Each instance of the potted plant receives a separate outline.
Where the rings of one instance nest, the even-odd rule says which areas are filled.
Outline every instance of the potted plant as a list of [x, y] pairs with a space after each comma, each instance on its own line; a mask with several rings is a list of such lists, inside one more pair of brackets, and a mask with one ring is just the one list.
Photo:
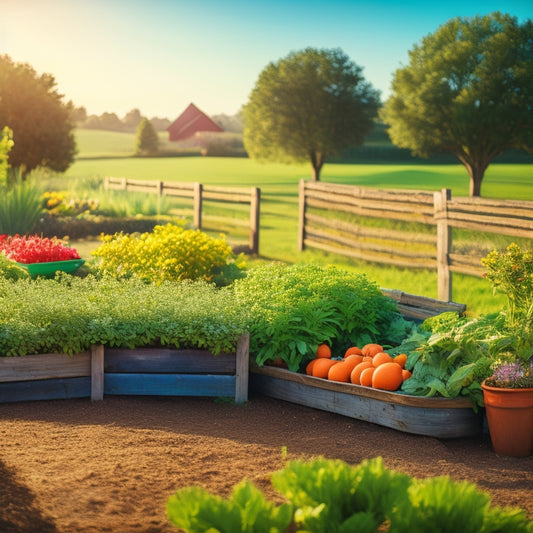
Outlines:
[[533, 276], [533, 250], [524, 251], [514, 242], [504, 251], [493, 251], [481, 261], [487, 269], [485, 276], [492, 284], [494, 291], [502, 290], [507, 295], [507, 305], [503, 312], [505, 316], [505, 328], [510, 340], [508, 347], [500, 359], [493, 366], [493, 375], [483, 381], [482, 385], [484, 401], [491, 440], [496, 453], [519, 457], [530, 455], [533, 451]]
[[85, 262], [80, 257], [76, 249], [66, 245], [66, 243], [57, 238], [44, 238], [37, 235], [29, 236], [13, 235], [15, 236], [0, 235], [0, 251], [10, 260], [27, 269], [32, 277], [39, 275], [46, 276], [53, 276], [56, 271], [63, 271], [69, 273], [78, 269]]

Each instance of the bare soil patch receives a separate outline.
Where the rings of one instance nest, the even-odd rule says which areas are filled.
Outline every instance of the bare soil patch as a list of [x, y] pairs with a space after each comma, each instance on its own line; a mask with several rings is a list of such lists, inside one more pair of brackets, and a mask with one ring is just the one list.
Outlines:
[[253, 397], [244, 406], [200, 398], [111, 397], [99, 402], [80, 400], [28, 402], [0, 405], [0, 531], [5, 533], [130, 532], [157, 533], [178, 531], [167, 519], [165, 505], [167, 498], [180, 488], [198, 484], [222, 496], [229, 495], [234, 485], [246, 478], [252, 480], [272, 500], [283, 501], [269, 484], [270, 474], [284, 466], [282, 448], [286, 446], [288, 459], [308, 459], [318, 456], [341, 459], [354, 465], [367, 458], [382, 456], [387, 467], [420, 478], [447, 474], [457, 480], [468, 480], [490, 494], [494, 505], [523, 507], [533, 520], [533, 456], [522, 458], [500, 457], [492, 451], [488, 435], [465, 439], [443, 440], [407, 434], [365, 422], [269, 398]]

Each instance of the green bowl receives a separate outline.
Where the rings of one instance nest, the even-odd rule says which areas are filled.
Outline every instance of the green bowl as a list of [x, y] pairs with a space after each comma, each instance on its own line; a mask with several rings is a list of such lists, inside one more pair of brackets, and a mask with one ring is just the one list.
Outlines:
[[57, 271], [62, 271], [67, 273], [71, 273], [78, 269], [82, 265], [84, 264], [85, 260], [81, 259], [74, 259], [72, 260], [26, 264], [20, 263], [16, 263], [20, 266], [27, 269], [32, 278], [39, 276], [49, 277], [53, 277]]

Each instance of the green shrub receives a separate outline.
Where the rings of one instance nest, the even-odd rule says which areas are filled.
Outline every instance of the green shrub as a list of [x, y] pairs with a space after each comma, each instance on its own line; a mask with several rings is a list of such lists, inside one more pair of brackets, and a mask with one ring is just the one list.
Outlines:
[[237, 303], [231, 291], [223, 291], [203, 281], [174, 283], [166, 282], [159, 285], [145, 283], [136, 279], [118, 280], [109, 277], [98, 279], [90, 275], [83, 278], [59, 273], [55, 279], [21, 280], [13, 283], [0, 276], [0, 300], [3, 312], [0, 316], [0, 355], [5, 356], [18, 356], [41, 353], [76, 353], [87, 349], [94, 344], [131, 348], [146, 346], [167, 346], [179, 348], [206, 349], [214, 353], [234, 351], [239, 336], [248, 330], [248, 315]]
[[102, 275], [114, 277], [118, 279], [134, 277], [149, 282], [160, 283], [164, 281], [180, 281], [186, 279], [204, 279], [222, 285], [226, 284], [234, 277], [241, 274], [240, 264], [235, 270], [235, 256], [223, 237], [216, 239], [199, 230], [189, 230], [170, 224], [163, 226], [156, 226], [152, 232], [140, 234], [118, 234], [103, 237], [103, 244], [92, 253], [98, 259], [97, 268]]
[[0, 276], [6, 279], [16, 281], [14, 280], [30, 278], [30, 276], [27, 270], [22, 267], [18, 265], [13, 261], [6, 258], [4, 254], [0, 252]]
[[[442, 533], [470, 532], [529, 533], [533, 531], [533, 523], [527, 520], [525, 512], [518, 508], [491, 507], [489, 496], [470, 482], [457, 482], [445, 476], [420, 480], [386, 469], [381, 457], [361, 462], [353, 467], [341, 461], [319, 458], [308, 462], [296, 461], [288, 462], [285, 468], [272, 474], [272, 484], [289, 503], [276, 507], [264, 498], [250, 482], [242, 482], [237, 486], [231, 500], [224, 500], [199, 488], [183, 488], [167, 500], [167, 512], [172, 523], [187, 533], [214, 532], [265, 532], [290, 531], [305, 533], [375, 533], [382, 530], [391, 533], [425, 533], [432, 530]], [[284, 516], [293, 509], [292, 524], [283, 529], [285, 522], [272, 522], [271, 516]], [[254, 496], [247, 499], [242, 496], [248, 494]], [[246, 508], [246, 520], [241, 519]]]
[[349, 346], [356, 345], [361, 346], [369, 342], [379, 342], [383, 344], [400, 343], [413, 324], [404, 320], [398, 310], [396, 303], [382, 294], [378, 286], [363, 274], [350, 273], [334, 267], [323, 267], [316, 265], [296, 265], [270, 264], [251, 269], [246, 278], [235, 281], [234, 289], [242, 306], [250, 309], [253, 318], [250, 349], [259, 365], [280, 357], [288, 366], [290, 370], [297, 371], [316, 355], [317, 346], [322, 343], [330, 343], [333, 354], [341, 356]]

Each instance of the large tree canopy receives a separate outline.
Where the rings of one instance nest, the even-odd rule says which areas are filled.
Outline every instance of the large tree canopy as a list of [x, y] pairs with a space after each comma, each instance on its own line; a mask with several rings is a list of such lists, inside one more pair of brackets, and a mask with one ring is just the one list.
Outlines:
[[412, 149], [413, 154], [425, 157], [439, 152], [454, 154], [466, 168], [470, 177], [470, 196], [480, 196], [483, 177], [488, 166], [495, 157], [507, 149], [533, 150], [533, 25], [530, 19], [520, 25], [516, 18], [498, 12], [485, 16], [452, 19], [425, 38], [409, 52], [409, 64], [395, 72], [392, 84], [392, 95], [381, 111], [381, 119], [390, 126], [389, 134], [393, 143], [400, 147]]
[[260, 74], [249, 100], [243, 110], [245, 148], [251, 158], [279, 161], [310, 161], [313, 169], [313, 179], [318, 180], [326, 158], [336, 154], [342, 149], [362, 144], [366, 134], [371, 130], [379, 103], [379, 93], [362, 77], [362, 69], [350, 60], [340, 49], [322, 50], [308, 48], [302, 51], [292, 53], [275, 63], [270, 63]]
[[22, 63], [15, 63], [6, 55], [0, 55], [0, 129], [6, 126], [12, 130], [14, 145], [9, 155], [9, 162], [12, 167], [19, 169], [23, 177], [28, 172], [38, 167], [46, 167], [56, 171], [65, 171], [73, 161], [76, 151], [76, 147], [71, 119], [72, 103], [64, 104], [61, 95], [55, 90], [56, 82], [50, 74], [38, 75], [30, 65]]

